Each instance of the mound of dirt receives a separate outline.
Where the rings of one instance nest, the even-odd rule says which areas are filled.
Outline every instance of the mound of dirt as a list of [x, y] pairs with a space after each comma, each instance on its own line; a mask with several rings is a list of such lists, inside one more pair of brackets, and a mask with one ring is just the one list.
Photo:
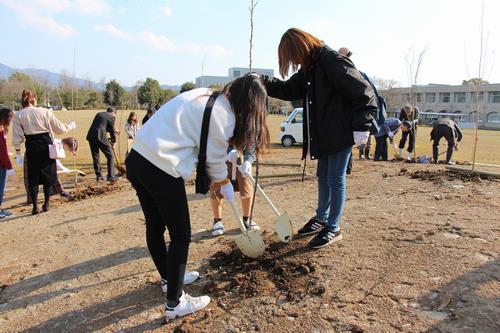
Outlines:
[[71, 202], [83, 200], [98, 196], [106, 195], [112, 193], [120, 191], [126, 187], [124, 184], [114, 183], [116, 184], [108, 184], [100, 186], [87, 185], [77, 189], [78, 190], [73, 191], [68, 199]]
[[413, 179], [417, 179], [425, 181], [429, 181], [438, 184], [442, 184], [446, 181], [451, 181], [474, 182], [481, 182], [481, 180], [493, 180], [493, 178], [489, 176], [468, 171], [441, 170], [418, 170], [410, 173], [406, 172], [400, 172], [399, 175], [407, 174]]
[[[230, 299], [246, 298], [258, 296], [284, 296], [287, 301], [298, 301], [307, 295], [314, 296], [322, 296], [326, 291], [325, 286], [317, 282], [314, 277], [318, 272], [319, 266], [302, 254], [309, 249], [301, 242], [295, 240], [292, 244], [274, 243], [270, 245], [263, 256], [257, 259], [252, 259], [244, 256], [236, 246], [232, 245], [229, 249], [215, 253], [209, 260], [210, 267], [207, 272], [209, 281], [205, 286], [203, 292], [217, 297], [226, 304], [231, 303]], [[268, 238], [267, 243], [271, 243]]]

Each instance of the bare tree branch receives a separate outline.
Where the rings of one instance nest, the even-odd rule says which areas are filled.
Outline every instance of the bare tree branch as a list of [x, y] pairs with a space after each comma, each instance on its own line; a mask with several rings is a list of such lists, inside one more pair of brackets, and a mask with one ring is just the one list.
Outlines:
[[251, 0], [250, 7], [249, 6], [250, 16], [250, 37], [249, 44], [250, 42], [249, 49], [249, 72], [252, 72], [252, 60], [253, 40], [253, 29], [254, 31], [253, 18], [254, 10], [258, 3], [258, 0]]

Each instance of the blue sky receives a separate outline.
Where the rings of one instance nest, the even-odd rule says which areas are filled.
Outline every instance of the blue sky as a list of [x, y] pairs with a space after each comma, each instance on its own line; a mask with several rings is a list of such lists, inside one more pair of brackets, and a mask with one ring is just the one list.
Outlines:
[[[3, 48], [0, 54], [0, 62], [13, 67], [34, 67], [59, 72], [64, 69], [73, 72], [73, 50], [76, 49], [76, 75], [97, 81], [115, 78], [124, 85], [132, 85], [150, 76], [165, 84], [180, 84], [186, 81], [192, 81], [203, 72], [207, 75], [226, 75], [228, 67], [248, 66], [249, 12], [249, 0], [177, 0], [173, 1], [139, 0], [0, 0], [0, 40]], [[334, 48], [349, 46], [354, 53], [352, 58], [357, 67], [371, 76], [397, 80], [403, 85], [409, 84], [404, 58], [412, 47], [415, 54], [427, 47], [419, 79], [419, 84], [434, 83], [459, 84], [464, 79], [476, 76], [479, 56], [479, 27], [482, 0], [377, 0], [353, 0], [349, 1], [329, 0], [260, 0], [255, 11], [254, 50], [253, 67], [274, 68], [277, 76], [277, 47], [281, 36], [289, 27], [297, 27], [312, 33]], [[500, 49], [500, 20], [494, 18], [500, 11], [500, 0], [485, 0], [485, 35], [487, 41], [485, 78], [491, 82], [500, 82], [500, 63], [494, 61]]]

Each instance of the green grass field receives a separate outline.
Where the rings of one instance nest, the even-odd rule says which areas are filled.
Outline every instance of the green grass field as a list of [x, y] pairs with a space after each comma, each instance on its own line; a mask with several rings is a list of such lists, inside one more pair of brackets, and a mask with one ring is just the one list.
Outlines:
[[[74, 136], [78, 139], [80, 147], [76, 159], [76, 167], [84, 171], [88, 172], [92, 170], [92, 161], [89, 147], [85, 138], [86, 134], [95, 114], [101, 110], [79, 110], [77, 111], [61, 111], [55, 112], [56, 117], [66, 123], [72, 120], [76, 121], [78, 127], [74, 130]], [[480, 130], [479, 135], [478, 146], [476, 160], [478, 162], [500, 165], [500, 131], [488, 131]], [[268, 118], [268, 125], [271, 135], [271, 140], [273, 144], [273, 148], [270, 154], [281, 154], [298, 148], [283, 148], [279, 143], [279, 125], [286, 117], [271, 114]], [[464, 129], [464, 137], [460, 146], [460, 150], [454, 154], [454, 160], [465, 161], [463, 160], [471, 161], [473, 149], [473, 130]], [[120, 110], [117, 114], [115, 127], [121, 131], [120, 135], [119, 144], [116, 149], [116, 153], [120, 155], [120, 161], [123, 162], [126, 150], [126, 137], [124, 133], [124, 126], [130, 110]], [[417, 138], [417, 154], [431, 156], [432, 149], [429, 139], [430, 127], [420, 127]], [[63, 162], [67, 167], [72, 168], [73, 160], [69, 155]], [[145, 110], [137, 110], [140, 121], [145, 114]], [[56, 137], [61, 138], [73, 135], [71, 132], [66, 135], [59, 135]], [[396, 135], [396, 143], [399, 142], [400, 134]], [[105, 160], [102, 155], [101, 161], [104, 165]], [[11, 152], [15, 152], [12, 146]]]

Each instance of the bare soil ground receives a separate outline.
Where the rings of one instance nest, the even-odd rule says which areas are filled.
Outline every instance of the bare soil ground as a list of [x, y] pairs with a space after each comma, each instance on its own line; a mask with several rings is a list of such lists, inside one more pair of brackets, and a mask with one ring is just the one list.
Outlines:
[[[355, 161], [353, 174], [348, 177], [348, 196], [342, 225], [344, 240], [316, 252], [307, 248], [308, 238], [297, 238], [290, 244], [279, 243], [271, 228], [275, 217], [260, 198], [256, 205], [255, 220], [263, 229], [267, 248], [264, 256], [256, 261], [243, 257], [230, 238], [238, 233], [229, 209], [225, 207], [226, 236], [210, 238], [211, 216], [208, 198], [193, 194], [193, 186], [188, 186], [192, 230], [189, 269], [199, 269], [201, 278], [185, 290], [193, 295], [210, 294], [212, 301], [205, 311], [165, 324], [163, 320], [163, 297], [158, 284], [159, 280], [145, 244], [144, 218], [133, 191], [124, 179], [114, 186], [104, 187], [88, 179], [82, 186], [85, 190], [68, 202], [57, 199], [50, 211], [34, 217], [29, 214], [30, 208], [22, 205], [24, 196], [20, 185], [9, 185], [6, 205], [11, 206], [15, 216], [0, 223], [0, 332], [377, 332], [500, 332], [500, 181], [447, 172], [440, 166], [387, 162]], [[316, 198], [315, 165], [311, 163], [304, 184], [298, 176], [279, 178], [262, 178], [261, 185], [279, 208], [288, 212], [296, 230], [314, 214]], [[261, 166], [260, 175], [300, 173], [300, 166]], [[269, 155], [267, 162], [298, 163], [297, 148], [281, 153], [279, 159]]]

